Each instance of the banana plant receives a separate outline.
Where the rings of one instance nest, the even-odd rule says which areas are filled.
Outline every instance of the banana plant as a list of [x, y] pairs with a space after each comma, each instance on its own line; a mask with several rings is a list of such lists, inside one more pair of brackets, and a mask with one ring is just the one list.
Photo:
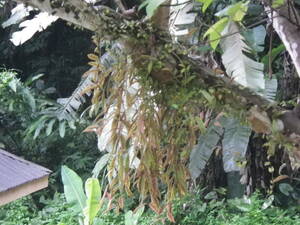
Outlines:
[[82, 225], [92, 225], [98, 212], [99, 212], [102, 206], [102, 197], [100, 184], [98, 179], [94, 178], [88, 178], [85, 183], [85, 191], [84, 193], [82, 179], [72, 170], [66, 166], [62, 166], [61, 173], [62, 179], [64, 186], [64, 192], [67, 202], [73, 205], [72, 209], [79, 214], [79, 223]]
[[[266, 79], [264, 76], [264, 64], [256, 61], [249, 57], [253, 52], [262, 51], [266, 34], [266, 29], [262, 26], [258, 26], [244, 32], [242, 21], [247, 11], [249, 2], [238, 1], [238, 2], [227, 7], [215, 14], [220, 19], [208, 29], [204, 36], [207, 36], [213, 49], [217, 48], [219, 44], [222, 51], [222, 61], [228, 75], [236, 82], [255, 91], [270, 100], [275, 100], [277, 89], [277, 79]], [[199, 139], [199, 144], [195, 146], [191, 153], [189, 167], [192, 178], [195, 179], [200, 175], [214, 150], [221, 147], [223, 151], [223, 161], [224, 169], [228, 176], [228, 184], [233, 182], [235, 187], [239, 185], [234, 179], [238, 175], [241, 168], [235, 162], [244, 159], [251, 133], [251, 129], [244, 124], [242, 124], [236, 119], [228, 117], [222, 117], [218, 121], [214, 121], [207, 127], [207, 132], [201, 135]], [[230, 196], [239, 196], [242, 191], [235, 195], [233, 188], [229, 188]], [[203, 3], [209, 3], [209, 1], [203, 0]]]

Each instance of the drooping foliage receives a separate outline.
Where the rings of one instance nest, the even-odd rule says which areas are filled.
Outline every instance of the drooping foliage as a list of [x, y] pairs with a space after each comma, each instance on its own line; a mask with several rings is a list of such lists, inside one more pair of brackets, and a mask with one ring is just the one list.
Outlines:
[[[89, 29], [96, 32], [94, 40], [98, 48], [90, 55], [93, 77], [89, 77], [90, 81], [77, 89], [82, 93], [76, 92], [69, 98], [61, 119], [67, 119], [67, 115], [72, 115], [82, 103], [82, 94], [92, 92], [90, 115], [96, 115], [94, 125], [86, 130], [95, 131], [98, 136], [98, 146], [100, 150], [108, 152], [107, 173], [110, 191], [116, 197], [115, 201], [122, 205], [124, 192], [131, 196], [133, 188], [138, 189], [141, 195], [141, 201], [150, 202], [150, 207], [159, 214], [165, 208], [168, 212], [169, 220], [173, 220], [171, 202], [178, 194], [183, 196], [187, 191], [187, 181], [190, 177], [190, 172], [195, 179], [203, 169], [210, 156], [219, 146], [223, 151], [224, 168], [226, 172], [240, 170], [235, 161], [244, 161], [251, 131], [248, 126], [258, 133], [269, 135], [269, 153], [274, 153], [279, 143], [294, 151], [298, 151], [299, 128], [290, 124], [287, 115], [293, 116], [298, 125], [299, 117], [295, 111], [284, 112], [280, 106], [274, 105], [264, 96], [274, 99], [276, 85], [267, 85], [262, 55], [269, 55], [269, 71], [272, 66], [272, 50], [274, 57], [279, 55], [271, 45], [263, 50], [261, 45], [266, 45], [264, 38], [246, 27], [257, 28], [260, 23], [247, 24], [254, 19], [248, 17], [247, 11], [263, 10], [263, 6], [256, 2], [244, 2], [232, 3], [213, 1], [143, 1], [139, 12], [129, 8], [124, 11], [117, 2], [122, 14], [117, 13], [114, 7], [88, 5], [83, 1], [75, 0], [64, 5], [59, 1], [54, 7], [51, 3], [48, 11]], [[66, 121], [62, 121], [59, 128], [62, 137], [63, 132]], [[140, 17], [144, 17], [155, 24], [139, 21]], [[109, 55], [112, 60], [105, 65], [104, 58]], [[111, 49], [116, 45], [120, 46], [117, 54]], [[167, 198], [165, 206], [161, 208], [160, 201]], [[39, 2], [34, 4], [45, 10], [43, 3]], [[69, 14], [60, 8], [71, 7]], [[198, 24], [205, 24], [206, 29], [199, 29]], [[206, 157], [197, 164], [194, 159]], [[207, 15], [210, 19], [207, 24], [203, 18]], [[96, 18], [92, 24], [89, 20], [92, 15]], [[220, 121], [222, 117], [228, 120], [222, 124]], [[298, 159], [295, 155], [290, 155], [290, 159]], [[188, 172], [188, 165], [192, 148], [192, 153]], [[160, 192], [166, 187], [166, 195]], [[50, 120], [48, 127], [54, 125]], [[216, 21], [215, 13], [220, 19]], [[95, 16], [98, 8], [99, 16]], [[208, 41], [202, 40], [208, 36]], [[143, 15], [143, 6], [146, 10]], [[218, 134], [213, 133], [216, 129]], [[280, 6], [276, 5], [274, 10]]]

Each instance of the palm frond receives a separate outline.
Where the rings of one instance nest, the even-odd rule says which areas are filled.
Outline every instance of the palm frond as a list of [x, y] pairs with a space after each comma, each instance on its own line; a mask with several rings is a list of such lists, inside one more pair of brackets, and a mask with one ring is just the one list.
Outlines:
[[86, 92], [87, 88], [93, 85], [93, 81], [94, 73], [95, 69], [93, 67], [86, 73], [87, 75], [81, 81], [70, 97], [66, 98], [61, 98], [57, 99], [57, 102], [63, 107], [61, 107], [56, 111], [57, 117], [60, 120], [72, 120], [76, 117], [76, 113], [79, 108], [86, 100], [84, 95], [88, 95], [88, 96], [92, 93], [90, 92]]

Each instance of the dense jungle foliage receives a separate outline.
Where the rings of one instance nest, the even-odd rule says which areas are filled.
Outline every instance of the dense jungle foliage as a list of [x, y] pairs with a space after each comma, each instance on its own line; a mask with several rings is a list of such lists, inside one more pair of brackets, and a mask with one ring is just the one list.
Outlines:
[[[298, 61], [296, 37], [289, 31], [289, 25], [299, 27], [298, 18], [299, 1], [172, 0], [130, 0], [96, 1], [84, 0], [0, 1], [0, 129], [0, 148], [52, 169], [48, 188], [16, 201], [0, 207], [0, 225], [74, 225], [138, 225], [174, 224], [185, 225], [300, 224], [299, 130], [300, 86]], [[280, 17], [284, 18], [286, 31], [278, 32], [276, 23], [281, 23]]]

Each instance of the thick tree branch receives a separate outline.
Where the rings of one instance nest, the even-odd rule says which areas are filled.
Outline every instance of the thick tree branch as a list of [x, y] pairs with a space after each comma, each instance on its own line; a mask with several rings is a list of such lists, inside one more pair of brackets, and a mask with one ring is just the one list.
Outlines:
[[71, 4], [67, 4], [63, 7], [59, 5], [51, 4], [51, 1], [47, 0], [46, 1], [34, 0], [15, 0], [15, 2], [22, 3], [29, 5], [42, 11], [48, 12], [50, 14], [55, 15], [64, 20], [85, 28], [89, 30], [94, 31], [96, 30], [96, 26], [92, 21], [94, 20], [89, 20], [93, 16], [97, 17], [97, 15], [94, 15], [94, 11], [92, 14], [86, 15], [90, 18], [85, 17], [81, 14], [78, 15], [78, 9], [74, 8], [72, 4], [76, 2], [78, 2], [78, 0], [73, 0]]
[[[84, 28], [88, 30], [97, 32], [103, 34], [103, 30], [108, 30], [110, 27], [112, 20], [118, 23], [122, 22], [122, 16], [116, 12], [108, 7], [102, 6], [93, 7], [84, 1], [82, 0], [72, 0], [66, 1], [58, 0], [54, 1], [50, 0], [14, 0], [15, 2], [20, 3], [24, 3], [25, 5], [29, 5], [42, 11], [47, 12], [50, 14], [55, 15], [64, 20]], [[108, 32], [105, 33], [108, 35]]]

